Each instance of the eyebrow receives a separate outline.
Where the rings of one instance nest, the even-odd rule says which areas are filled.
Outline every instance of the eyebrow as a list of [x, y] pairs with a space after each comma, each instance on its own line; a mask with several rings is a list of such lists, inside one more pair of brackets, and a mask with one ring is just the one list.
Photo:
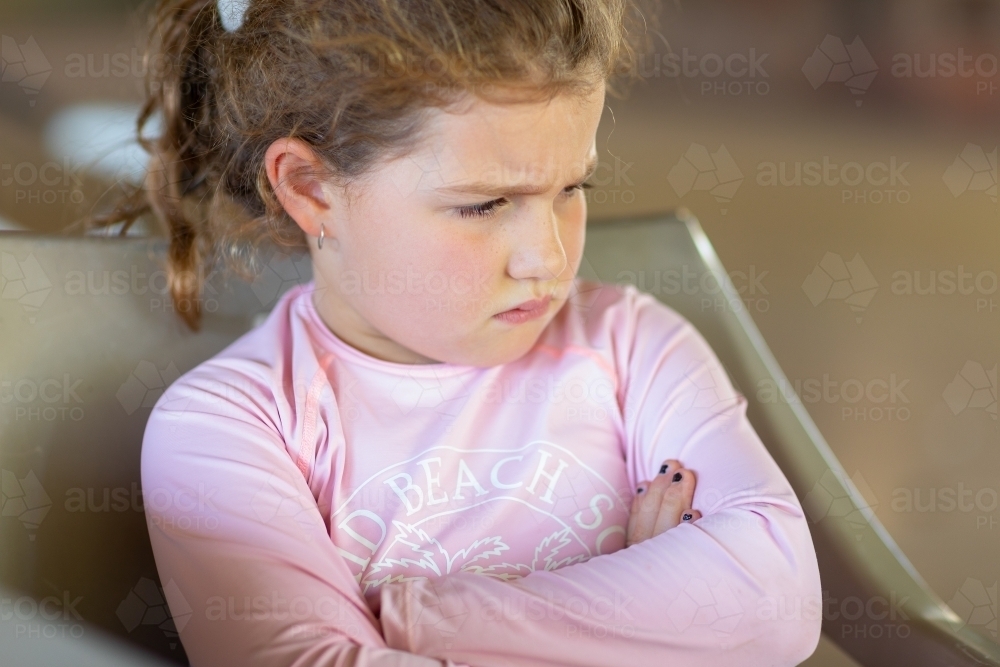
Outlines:
[[[479, 181], [438, 188], [436, 190], [442, 193], [473, 193], [488, 196], [515, 195], [528, 195], [544, 193], [548, 188], [531, 185], [509, 186]], [[596, 172], [600, 159], [596, 156], [587, 162], [584, 174], [578, 182], [583, 182], [590, 178]]]

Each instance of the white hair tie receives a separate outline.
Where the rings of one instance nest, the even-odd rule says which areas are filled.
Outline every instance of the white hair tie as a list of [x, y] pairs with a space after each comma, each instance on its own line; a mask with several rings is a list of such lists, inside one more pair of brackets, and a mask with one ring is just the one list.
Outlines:
[[240, 28], [244, 20], [244, 16], [249, 4], [249, 0], [216, 0], [221, 21], [225, 30], [230, 33], [234, 32]]

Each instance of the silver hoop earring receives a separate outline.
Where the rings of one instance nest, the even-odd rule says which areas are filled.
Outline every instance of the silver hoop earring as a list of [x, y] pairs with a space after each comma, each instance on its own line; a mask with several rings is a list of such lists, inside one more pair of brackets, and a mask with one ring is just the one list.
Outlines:
[[322, 249], [324, 238], [325, 232], [324, 227], [321, 223], [321, 229], [317, 245], [318, 249]]

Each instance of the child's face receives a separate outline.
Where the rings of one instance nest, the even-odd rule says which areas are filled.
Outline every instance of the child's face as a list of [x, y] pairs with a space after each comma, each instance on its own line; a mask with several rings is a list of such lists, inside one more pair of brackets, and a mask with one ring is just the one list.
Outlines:
[[[460, 114], [431, 111], [427, 135], [411, 156], [389, 162], [365, 180], [350, 208], [342, 191], [326, 182], [319, 184], [328, 207], [301, 206], [297, 217], [285, 199], [285, 207], [310, 236], [318, 236], [320, 222], [326, 229], [323, 249], [310, 244], [317, 290], [313, 300], [321, 317], [339, 338], [373, 357], [400, 363], [449, 363], [492, 367], [524, 356], [568, 298], [583, 252], [587, 208], [583, 191], [573, 188], [586, 180], [597, 159], [595, 136], [604, 105], [605, 89], [603, 85], [586, 97], [557, 96], [552, 102], [494, 106], [477, 98]], [[500, 320], [493, 316], [534, 298], [553, 296], [545, 315], [517, 325]], [[474, 205], [488, 214], [482, 217], [472, 214]], [[516, 193], [517, 188], [534, 188], [532, 193]]]

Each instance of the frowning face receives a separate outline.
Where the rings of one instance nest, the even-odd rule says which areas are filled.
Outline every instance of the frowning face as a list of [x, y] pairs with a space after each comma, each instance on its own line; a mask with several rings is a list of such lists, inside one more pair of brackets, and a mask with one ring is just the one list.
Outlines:
[[[321, 250], [310, 244], [317, 290], [312, 297], [320, 316], [339, 338], [372, 357], [403, 364], [447, 363], [487, 367], [509, 362], [525, 355], [567, 299], [582, 257], [587, 209], [581, 186], [596, 165], [596, 132], [604, 105], [605, 91], [603, 83], [586, 96], [561, 95], [546, 103], [493, 104], [474, 97], [459, 112], [431, 110], [419, 147], [407, 157], [385, 162], [361, 182], [350, 205], [339, 189], [326, 183], [319, 185], [329, 206], [326, 210], [292, 206], [278, 194], [289, 213], [311, 237], [318, 236], [321, 222], [326, 236]], [[534, 318], [496, 316], [524, 302], [551, 296], [551, 301]], [[266, 157], [273, 183], [281, 180], [278, 141]]]

